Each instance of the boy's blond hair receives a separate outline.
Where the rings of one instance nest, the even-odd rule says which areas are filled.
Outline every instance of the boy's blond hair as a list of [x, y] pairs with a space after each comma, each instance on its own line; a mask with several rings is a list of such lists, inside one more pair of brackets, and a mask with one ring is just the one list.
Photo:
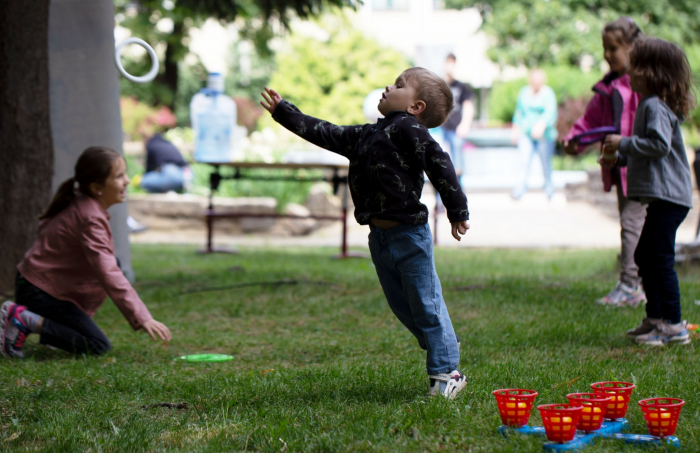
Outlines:
[[432, 128], [440, 126], [446, 121], [453, 109], [454, 105], [453, 96], [451, 90], [445, 81], [434, 73], [426, 69], [418, 67], [414, 67], [406, 70], [403, 74], [407, 82], [411, 84], [416, 90], [416, 99], [426, 102], [426, 108], [416, 119], [427, 128]]

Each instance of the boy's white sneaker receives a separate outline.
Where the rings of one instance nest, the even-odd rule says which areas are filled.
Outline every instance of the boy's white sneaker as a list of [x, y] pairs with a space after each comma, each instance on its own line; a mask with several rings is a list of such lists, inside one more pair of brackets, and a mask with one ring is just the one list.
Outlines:
[[449, 399], [454, 399], [461, 390], [466, 387], [468, 380], [462, 373], [457, 370], [452, 372], [429, 376], [430, 380], [428, 395], [433, 396], [441, 395]]
[[687, 328], [687, 320], [676, 324], [671, 324], [665, 321], [663, 321], [658, 324], [654, 330], [647, 334], [636, 337], [635, 343], [656, 346], [663, 346], [668, 343], [672, 342], [676, 342], [682, 345], [690, 343], [691, 341]]

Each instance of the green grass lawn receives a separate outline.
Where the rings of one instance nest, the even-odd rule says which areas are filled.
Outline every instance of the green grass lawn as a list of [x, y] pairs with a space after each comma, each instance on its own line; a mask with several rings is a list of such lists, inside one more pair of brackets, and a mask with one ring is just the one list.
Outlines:
[[[74, 357], [38, 346], [36, 336], [30, 337], [25, 360], [0, 360], [0, 450], [29, 451], [378, 451], [541, 451], [541, 440], [527, 437], [504, 439], [495, 430], [500, 423], [492, 390], [517, 386], [539, 391], [538, 404], [565, 402], [567, 393], [587, 391], [592, 381], [627, 380], [637, 384], [628, 416], [633, 432], [647, 433], [636, 400], [656, 396], [680, 397], [686, 401], [677, 433], [687, 451], [700, 451], [700, 339], [688, 345], [654, 349], [635, 346], [622, 335], [643, 318], [643, 309], [614, 310], [596, 306], [591, 302], [615, 284], [615, 251], [529, 251], [437, 249], [435, 259], [454, 326], [462, 338], [461, 367], [471, 383], [455, 401], [426, 398], [425, 352], [392, 315], [384, 299], [370, 260], [331, 261], [335, 249], [244, 250], [238, 255], [195, 255], [193, 247], [133, 246], [133, 263], [139, 279], [135, 286], [155, 317], [170, 327], [174, 340], [168, 345], [152, 342], [143, 332], [133, 333], [114, 305], [108, 301], [95, 318], [111, 340], [114, 350], [102, 358]], [[680, 268], [684, 318], [700, 321], [700, 308], [692, 303], [700, 294], [700, 269]], [[272, 287], [247, 287], [182, 295], [183, 290], [294, 278], [314, 283]], [[172, 359], [196, 351], [234, 354], [234, 361], [215, 364], [185, 364]], [[599, 440], [586, 451], [637, 451], [635, 447]], [[188, 403], [187, 410], [140, 407], [161, 402]], [[541, 425], [540, 416], [534, 412], [530, 424]]]

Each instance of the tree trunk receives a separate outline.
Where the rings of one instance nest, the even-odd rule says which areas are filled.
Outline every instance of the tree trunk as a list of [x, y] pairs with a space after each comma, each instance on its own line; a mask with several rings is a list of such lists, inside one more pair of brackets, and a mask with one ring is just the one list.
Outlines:
[[11, 296], [17, 265], [36, 237], [38, 216], [48, 203], [51, 193], [53, 166], [53, 150], [50, 123], [48, 54], [49, 0], [4, 1], [0, 2], [0, 293]]
[[176, 37], [176, 41], [172, 39], [167, 44], [164, 61], [164, 82], [172, 94], [170, 102], [165, 104], [174, 112], [175, 108], [179, 79], [178, 63], [182, 57], [184, 47], [181, 43], [184, 31], [184, 24], [182, 20], [175, 20], [173, 31], [171, 36]]

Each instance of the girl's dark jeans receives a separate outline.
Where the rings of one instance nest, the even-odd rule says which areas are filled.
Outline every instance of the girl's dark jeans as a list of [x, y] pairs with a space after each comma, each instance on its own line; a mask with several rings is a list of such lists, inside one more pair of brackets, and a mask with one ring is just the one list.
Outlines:
[[689, 212], [689, 208], [665, 201], [659, 200], [651, 202], [648, 206], [645, 221], [635, 253], [635, 261], [639, 268], [639, 273], [647, 298], [646, 313], [649, 318], [663, 319], [672, 324], [681, 323], [681, 310], [679, 285], [677, 275], [674, 268], [675, 260], [675, 247], [676, 233], [678, 228]]
[[112, 349], [108, 339], [89, 316], [73, 303], [57, 299], [35, 286], [18, 272], [15, 283], [15, 300], [17, 304], [25, 306], [30, 311], [44, 318], [41, 329], [40, 343], [62, 349], [77, 354], [88, 354], [101, 355]]

